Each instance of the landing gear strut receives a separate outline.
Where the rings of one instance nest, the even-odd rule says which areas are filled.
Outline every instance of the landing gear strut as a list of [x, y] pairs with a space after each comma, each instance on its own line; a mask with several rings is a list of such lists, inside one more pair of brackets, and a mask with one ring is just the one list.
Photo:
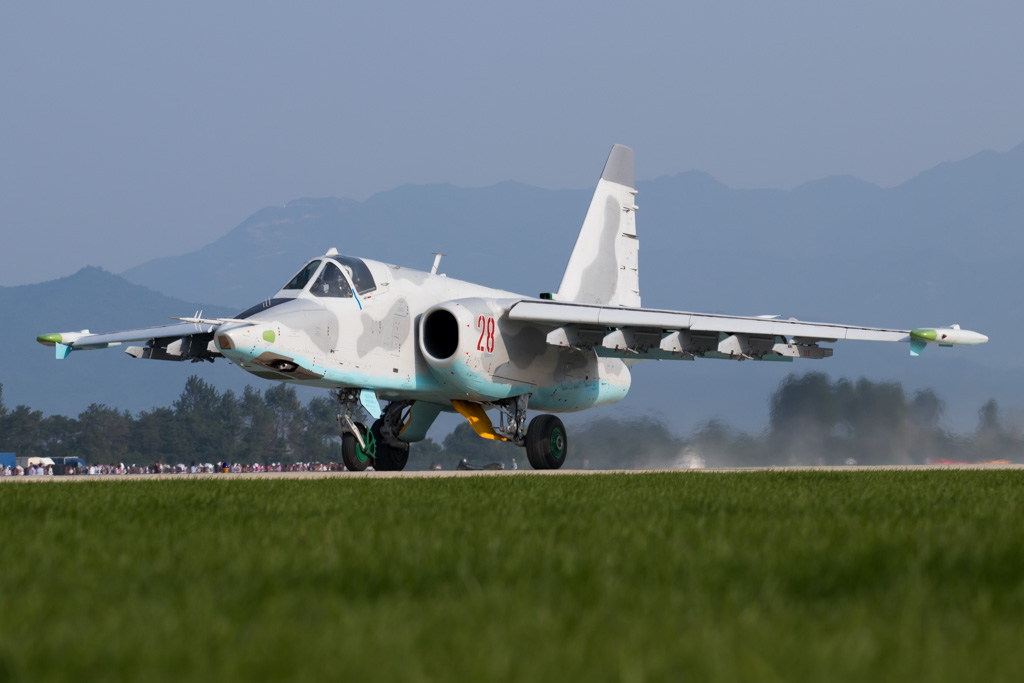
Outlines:
[[394, 401], [389, 403], [381, 416], [369, 428], [354, 419], [360, 409], [360, 389], [342, 389], [331, 393], [338, 404], [337, 420], [339, 433], [342, 439], [342, 460], [350, 471], [364, 471], [371, 467], [378, 470], [393, 471], [403, 470], [408, 461], [409, 444], [400, 441], [397, 437], [405, 423], [412, 401]]

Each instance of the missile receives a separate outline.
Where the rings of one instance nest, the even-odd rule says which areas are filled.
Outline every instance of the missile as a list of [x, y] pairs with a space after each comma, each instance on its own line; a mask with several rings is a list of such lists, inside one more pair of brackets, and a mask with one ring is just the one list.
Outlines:
[[989, 338], [985, 335], [973, 331], [961, 329], [959, 325], [955, 324], [950, 327], [934, 328], [918, 328], [911, 331], [910, 336], [910, 354], [918, 357], [927, 344], [936, 344], [940, 346], [967, 346], [976, 345], [988, 342]]

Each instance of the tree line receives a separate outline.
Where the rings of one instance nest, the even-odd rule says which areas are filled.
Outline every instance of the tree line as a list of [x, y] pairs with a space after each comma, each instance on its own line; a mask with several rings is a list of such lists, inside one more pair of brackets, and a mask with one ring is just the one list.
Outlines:
[[[746, 434], [715, 420], [700, 426], [689, 435], [679, 436], [664, 422], [642, 418], [596, 420], [570, 428], [571, 467], [617, 468], [813, 464], [842, 464], [852, 459], [859, 464], [911, 464], [934, 460], [968, 461], [1019, 460], [1024, 449], [1024, 436], [1005, 425], [994, 399], [981, 406], [977, 428], [971, 434], [953, 434], [941, 427], [942, 401], [931, 389], [908, 395], [899, 383], [833, 379], [822, 373], [814, 372], [786, 377], [770, 398], [770, 425], [760, 434]], [[24, 456], [78, 456], [88, 463], [125, 464], [232, 462], [263, 463], [340, 462], [335, 400], [325, 395], [301, 404], [294, 387], [279, 383], [262, 392], [248, 385], [240, 396], [230, 390], [221, 392], [198, 376], [190, 376], [174, 405], [134, 414], [94, 403], [76, 417], [50, 415], [23, 405], [8, 410], [0, 383], [0, 450]], [[463, 458], [480, 463], [523, 461], [523, 452], [510, 444], [479, 439], [467, 423], [461, 423], [439, 443], [429, 438], [414, 445], [410, 468], [425, 468], [435, 462], [450, 470]]]

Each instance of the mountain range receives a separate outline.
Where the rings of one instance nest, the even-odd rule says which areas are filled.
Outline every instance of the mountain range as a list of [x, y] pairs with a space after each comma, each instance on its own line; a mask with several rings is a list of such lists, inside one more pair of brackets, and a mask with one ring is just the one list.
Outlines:
[[[1006, 153], [986, 152], [935, 167], [894, 188], [883, 188], [849, 177], [829, 177], [791, 190], [734, 190], [697, 171], [638, 182], [641, 293], [646, 307], [785, 317], [903, 328], [957, 323], [987, 333], [993, 341], [977, 349], [933, 349], [911, 362], [903, 345], [837, 344], [835, 359], [789, 365], [700, 361], [678, 367], [638, 366], [631, 395], [611, 411], [660, 416], [681, 429], [714, 417], [749, 430], [765, 425], [770, 390], [790, 371], [823, 370], [830, 374], [902, 381], [908, 389], [934, 387], [947, 401], [947, 421], [967, 429], [979, 405], [991, 396], [1018, 412], [1024, 364], [1013, 343], [1022, 331], [1016, 293], [1024, 241], [1024, 144]], [[3, 345], [20, 360], [1, 375], [7, 403], [23, 402], [48, 412], [74, 412], [95, 401], [135, 410], [170, 403], [190, 371], [201, 371], [223, 389], [259, 382], [232, 368], [135, 361], [115, 352], [78, 353], [59, 363], [33, 341], [36, 333], [86, 328], [105, 331], [159, 323], [169, 315], [188, 315], [202, 307], [209, 315], [230, 315], [273, 294], [306, 260], [335, 246], [340, 252], [427, 270], [435, 252], [445, 253], [440, 270], [451, 276], [532, 295], [556, 289], [593, 190], [547, 190], [509, 182], [479, 189], [444, 185], [406, 185], [359, 202], [342, 198], [301, 199], [260, 210], [223, 236], [193, 252], [150, 261], [116, 276], [91, 267], [54, 282], [0, 289], [0, 304], [10, 328], [26, 332]]]

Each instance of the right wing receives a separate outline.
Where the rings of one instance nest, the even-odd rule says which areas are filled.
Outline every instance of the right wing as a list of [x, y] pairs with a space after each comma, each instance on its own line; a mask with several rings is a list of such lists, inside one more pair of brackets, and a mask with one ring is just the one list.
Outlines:
[[198, 318], [182, 318], [180, 323], [101, 334], [93, 334], [87, 330], [40, 335], [37, 339], [39, 343], [55, 347], [56, 359], [63, 359], [73, 350], [89, 350], [109, 348], [128, 342], [144, 342], [145, 346], [128, 346], [124, 351], [135, 358], [183, 361], [211, 361], [221, 356], [213, 343], [214, 332], [225, 322], [246, 322], [233, 319], [206, 319]]

